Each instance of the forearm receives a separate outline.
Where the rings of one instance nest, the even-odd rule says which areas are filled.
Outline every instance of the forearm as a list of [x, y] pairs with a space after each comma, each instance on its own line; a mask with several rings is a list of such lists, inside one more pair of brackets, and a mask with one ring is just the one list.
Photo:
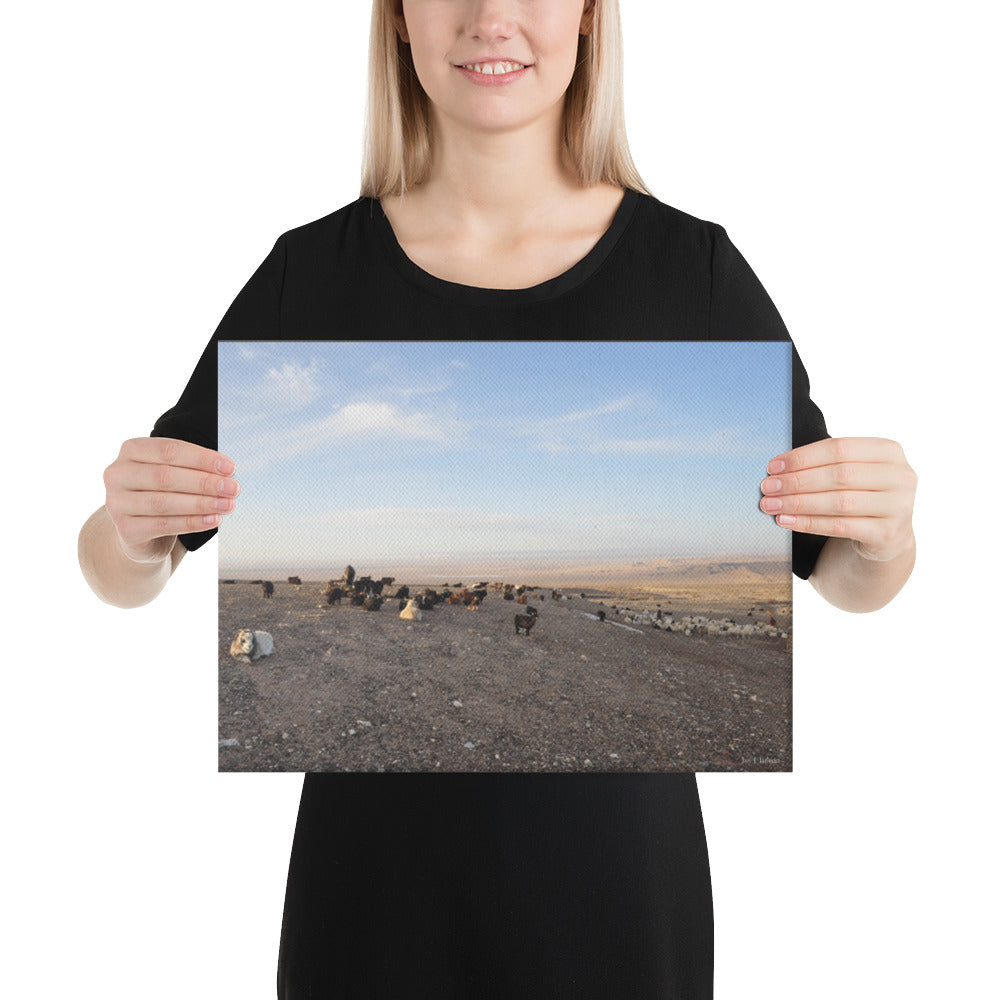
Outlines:
[[822, 549], [809, 581], [824, 599], [842, 610], [855, 613], [865, 613], [881, 609], [895, 597], [909, 578], [915, 562], [915, 540], [911, 533], [909, 544], [899, 556], [883, 562], [866, 559], [859, 555], [848, 538], [834, 537], [828, 539]]
[[78, 558], [85, 579], [96, 595], [104, 602], [122, 608], [133, 608], [148, 604], [161, 592], [183, 555], [185, 550], [178, 540], [162, 559], [146, 562], [136, 562], [126, 556], [120, 545], [118, 533], [105, 507], [101, 507], [87, 521], [81, 530], [78, 541]]

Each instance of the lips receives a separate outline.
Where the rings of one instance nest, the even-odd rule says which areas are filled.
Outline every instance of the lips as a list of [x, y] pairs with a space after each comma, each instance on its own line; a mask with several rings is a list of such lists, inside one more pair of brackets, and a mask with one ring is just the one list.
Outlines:
[[[497, 61], [482, 60], [475, 63], [458, 65], [454, 67], [469, 80], [481, 86], [498, 86], [511, 83], [523, 77], [527, 72], [530, 64], [519, 64], [511, 60]], [[471, 69], [469, 65], [486, 68]], [[518, 66], [522, 67], [516, 69], [512, 67]]]
[[469, 59], [460, 64], [453, 64], [458, 67], [472, 66], [490, 63], [514, 63], [523, 66], [527, 66], [531, 65], [521, 60], [509, 57], [499, 55], [491, 57], [483, 57], [475, 59]]

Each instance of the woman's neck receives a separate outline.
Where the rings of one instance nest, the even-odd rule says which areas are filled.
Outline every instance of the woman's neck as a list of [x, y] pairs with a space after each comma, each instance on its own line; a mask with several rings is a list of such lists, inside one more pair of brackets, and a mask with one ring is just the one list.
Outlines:
[[581, 186], [559, 134], [555, 134], [548, 123], [541, 122], [509, 133], [470, 132], [453, 127], [436, 132], [430, 178], [411, 191], [438, 221], [443, 231], [482, 236], [494, 241], [504, 233], [515, 234], [537, 228], [540, 222], [564, 209], [567, 197], [580, 192]]

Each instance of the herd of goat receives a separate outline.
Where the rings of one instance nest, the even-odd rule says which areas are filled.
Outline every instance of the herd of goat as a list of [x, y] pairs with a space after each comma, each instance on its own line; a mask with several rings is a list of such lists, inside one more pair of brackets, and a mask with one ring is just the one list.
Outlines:
[[[524, 612], [514, 614], [515, 633], [528, 635], [537, 620], [538, 610], [527, 603], [529, 598], [545, 601], [539, 587], [482, 581], [470, 588], [459, 582], [453, 585], [444, 584], [440, 591], [428, 587], [415, 594], [408, 585], [399, 586], [394, 593], [389, 593], [395, 582], [395, 577], [358, 576], [353, 566], [348, 565], [340, 578], [329, 580], [320, 593], [328, 605], [339, 605], [345, 602], [371, 612], [380, 611], [386, 601], [396, 602], [400, 618], [420, 620], [423, 614], [441, 604], [464, 606], [473, 611], [479, 610], [491, 589], [498, 592], [501, 599], [524, 606]], [[660, 611], [622, 609], [624, 622], [692, 635], [751, 635], [788, 638], [788, 633], [779, 627], [772, 615], [766, 623], [739, 624], [733, 619], [709, 619], [703, 616], [676, 617]], [[261, 586], [263, 599], [271, 599], [274, 594], [274, 582], [266, 580], [250, 581]], [[553, 589], [550, 597], [557, 601], [570, 598]], [[302, 579], [297, 576], [289, 576], [288, 584], [302, 586]], [[602, 609], [594, 617], [603, 622], [607, 616]], [[236, 583], [231, 579], [220, 582]]]
[[[526, 604], [530, 595], [544, 601], [545, 596], [535, 593], [539, 588], [483, 581], [470, 588], [458, 583], [452, 586], [445, 583], [440, 591], [428, 587], [417, 593], [412, 593], [408, 585], [399, 586], [394, 593], [389, 593], [395, 582], [395, 577], [358, 576], [353, 566], [348, 565], [340, 579], [330, 580], [320, 592], [327, 605], [339, 605], [345, 602], [372, 612], [381, 610], [386, 601], [395, 602], [401, 618], [420, 620], [423, 612], [429, 611], [439, 604], [460, 605], [476, 612], [485, 600], [490, 589], [500, 591], [500, 598], [524, 606], [524, 614], [515, 614], [515, 634], [529, 634], [538, 616], [537, 609]], [[263, 599], [271, 599], [274, 594], [274, 582], [266, 580], [250, 581], [261, 586]], [[288, 584], [302, 586], [302, 579], [297, 576], [289, 576]], [[564, 595], [553, 589], [551, 595], [556, 601]], [[235, 580], [223, 580], [222, 583], [235, 583]]]

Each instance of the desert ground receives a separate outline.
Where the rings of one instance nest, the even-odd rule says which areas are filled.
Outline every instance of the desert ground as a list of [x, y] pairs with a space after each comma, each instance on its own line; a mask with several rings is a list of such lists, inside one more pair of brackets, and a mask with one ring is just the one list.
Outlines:
[[[327, 577], [301, 575], [301, 586], [273, 573], [274, 595], [267, 600], [250, 576], [219, 581], [219, 771], [791, 771], [791, 571], [758, 564], [703, 561], [670, 567], [550, 567], [544, 581], [532, 567], [527, 577], [494, 577], [537, 586], [529, 602], [539, 614], [529, 635], [515, 634], [514, 615], [525, 610], [492, 589], [479, 611], [459, 605], [437, 605], [416, 622], [398, 618], [398, 602], [390, 599], [375, 613], [345, 603], [328, 607], [322, 593]], [[634, 622], [641, 608], [679, 621], [685, 616], [766, 626], [773, 617], [780, 634], [743, 636], [666, 630]], [[249, 664], [230, 656], [230, 643], [241, 627], [271, 633], [275, 653]], [[414, 594], [424, 587], [473, 586], [487, 576], [448, 579], [408, 567], [387, 592], [406, 582]]]

